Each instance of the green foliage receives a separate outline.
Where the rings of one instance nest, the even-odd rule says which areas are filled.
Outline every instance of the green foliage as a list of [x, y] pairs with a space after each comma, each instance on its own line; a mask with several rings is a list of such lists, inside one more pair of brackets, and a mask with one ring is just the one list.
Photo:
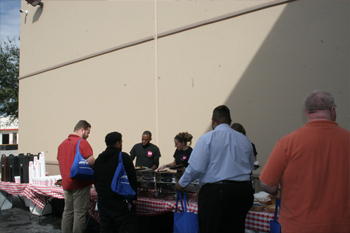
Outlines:
[[8, 116], [14, 119], [18, 119], [18, 90], [19, 84], [18, 80], [19, 74], [19, 48], [15, 43], [15, 39], [8, 38], [8, 41], [1, 41], [0, 44], [0, 116]]

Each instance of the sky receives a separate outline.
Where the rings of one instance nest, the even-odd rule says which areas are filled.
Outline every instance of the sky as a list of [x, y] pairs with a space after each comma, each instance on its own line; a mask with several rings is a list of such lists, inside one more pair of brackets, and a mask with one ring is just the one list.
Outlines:
[[18, 39], [20, 35], [20, 26], [21, 14], [19, 11], [21, 8], [21, 1], [19, 0], [0, 0], [0, 36], [1, 40], [5, 40], [6, 42], [8, 37], [12, 38], [16, 37], [16, 43], [19, 47], [19, 43]]

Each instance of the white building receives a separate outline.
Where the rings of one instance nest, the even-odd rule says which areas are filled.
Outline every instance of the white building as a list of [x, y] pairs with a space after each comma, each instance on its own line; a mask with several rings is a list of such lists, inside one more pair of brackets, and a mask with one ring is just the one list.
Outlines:
[[0, 155], [5, 154], [7, 155], [12, 154], [17, 155], [18, 153], [18, 119], [12, 121], [8, 118], [10, 117], [1, 117], [0, 120]]

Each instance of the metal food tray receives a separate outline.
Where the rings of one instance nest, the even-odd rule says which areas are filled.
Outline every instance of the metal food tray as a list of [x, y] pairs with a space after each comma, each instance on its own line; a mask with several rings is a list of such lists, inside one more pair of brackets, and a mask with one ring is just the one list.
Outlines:
[[155, 172], [152, 170], [139, 170], [137, 171], [137, 175], [138, 187], [140, 188], [155, 189], [157, 188], [156, 183], [156, 179]]
[[200, 188], [198, 179], [196, 180], [195, 180], [188, 184], [185, 188], [186, 191], [193, 192], [199, 192]]

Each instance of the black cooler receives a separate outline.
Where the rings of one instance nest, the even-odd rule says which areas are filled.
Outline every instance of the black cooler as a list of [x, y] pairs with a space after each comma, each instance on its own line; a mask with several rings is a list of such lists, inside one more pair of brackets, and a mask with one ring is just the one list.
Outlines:
[[27, 155], [25, 155], [22, 153], [18, 155], [19, 161], [19, 174], [21, 181], [21, 183], [29, 183], [29, 162], [34, 160], [34, 155], [27, 153]]
[[15, 156], [12, 154], [10, 154], [8, 158], [9, 168], [9, 181], [11, 182], [15, 182], [15, 178], [14, 177], [19, 175], [18, 157], [19, 156]]
[[2, 154], [1, 159], [1, 181], [9, 181], [9, 162], [8, 157], [4, 154]]

